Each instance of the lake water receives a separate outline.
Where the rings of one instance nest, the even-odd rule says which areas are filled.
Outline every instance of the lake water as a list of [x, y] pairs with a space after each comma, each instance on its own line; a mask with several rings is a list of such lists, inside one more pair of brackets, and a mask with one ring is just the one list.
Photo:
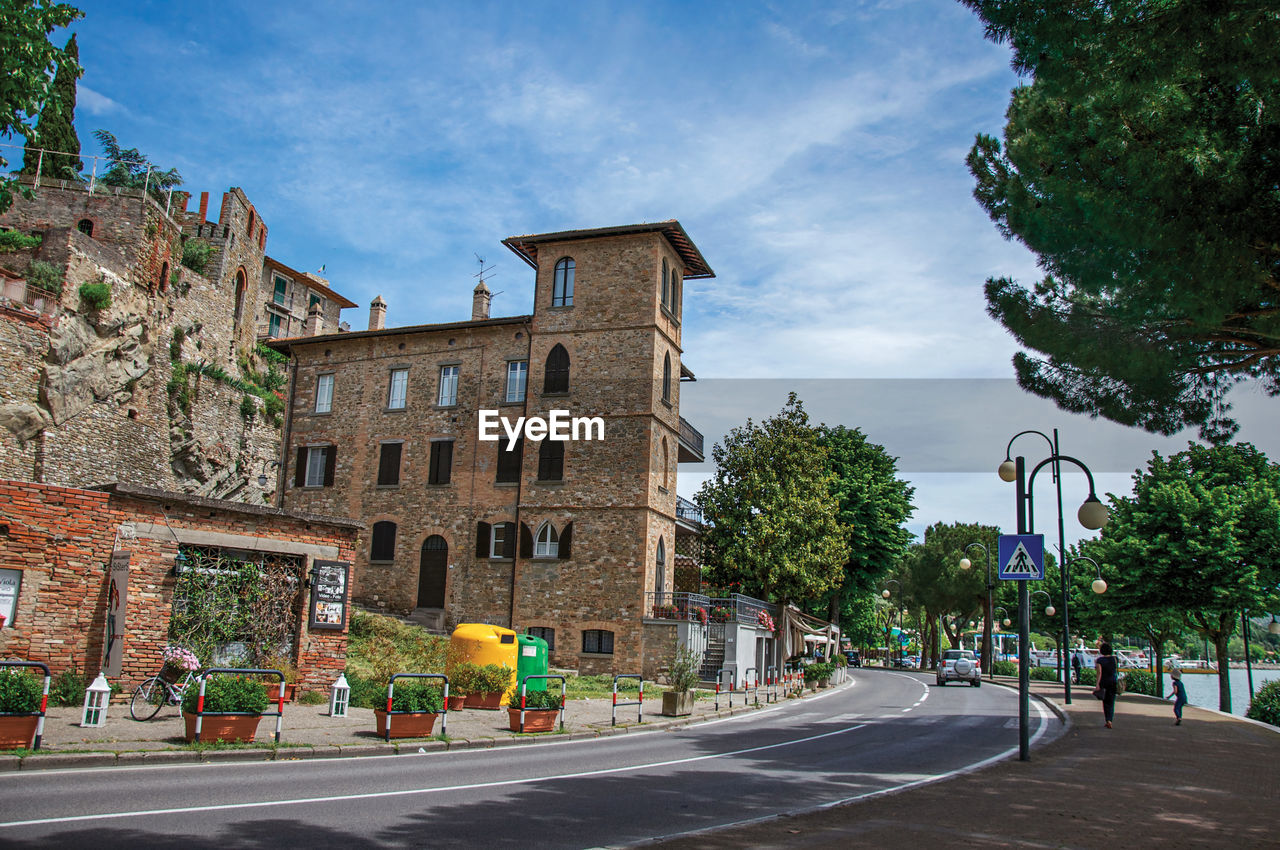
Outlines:
[[[1190, 704], [1217, 710], [1219, 706], [1219, 678], [1218, 674], [1190, 674], [1184, 672], [1182, 679]], [[1231, 714], [1243, 716], [1247, 710], [1250, 702], [1248, 682], [1248, 670], [1241, 668], [1230, 668], [1229, 673], [1232, 701]], [[1280, 670], [1254, 668], [1253, 679], [1255, 691], [1268, 681], [1280, 679]], [[1172, 693], [1171, 679], [1167, 673], [1164, 676], [1166, 697]]]

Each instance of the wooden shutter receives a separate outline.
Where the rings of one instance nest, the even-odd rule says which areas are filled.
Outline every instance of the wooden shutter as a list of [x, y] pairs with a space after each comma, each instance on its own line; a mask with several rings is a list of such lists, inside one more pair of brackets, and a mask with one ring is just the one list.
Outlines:
[[520, 558], [533, 558], [533, 535], [528, 525], [522, 522], [520, 525]]
[[487, 558], [490, 554], [490, 544], [491, 528], [490, 524], [483, 522], [477, 522], [476, 558]]
[[507, 558], [514, 558], [516, 550], [516, 538], [517, 530], [515, 522], [506, 522], [504, 525], [504, 541], [502, 557]]
[[304, 446], [297, 449], [296, 459], [295, 480], [295, 487], [301, 487], [305, 486], [306, 480], [306, 469], [308, 450]]
[[558, 555], [559, 559], [569, 559], [571, 556], [573, 522], [568, 522], [560, 534], [558, 548]]
[[325, 455], [324, 486], [333, 486], [336, 467], [336, 446], [329, 446], [324, 449]]
[[544, 373], [544, 393], [567, 393], [569, 389], [569, 378], [570, 360], [567, 352], [562, 345], [557, 344], [550, 352], [546, 361]]
[[498, 455], [496, 477], [496, 482], [503, 483], [519, 482], [522, 464], [523, 437], [515, 439], [514, 448], [508, 450], [507, 446], [511, 444], [505, 440], [498, 440]]
[[382, 443], [381, 447], [377, 484], [382, 485], [394, 485], [399, 484], [399, 477], [402, 449], [402, 443]]
[[429, 480], [429, 484], [448, 484], [451, 479], [451, 465], [453, 445], [453, 441], [436, 441], [431, 444]]

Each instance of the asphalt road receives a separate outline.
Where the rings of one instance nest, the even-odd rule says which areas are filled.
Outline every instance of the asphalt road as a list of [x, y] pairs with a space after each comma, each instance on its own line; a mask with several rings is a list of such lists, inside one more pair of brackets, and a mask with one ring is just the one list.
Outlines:
[[[856, 670], [853, 683], [802, 701], [787, 701], [760, 711], [670, 732], [637, 732], [604, 739], [411, 756], [14, 773], [0, 776], [0, 847], [267, 848], [298, 847], [588, 847], [633, 844], [855, 798], [926, 781], [1017, 750], [1017, 694], [1000, 686], [936, 688], [928, 675]], [[1049, 728], [1047, 711], [1032, 709], [1033, 732]]]

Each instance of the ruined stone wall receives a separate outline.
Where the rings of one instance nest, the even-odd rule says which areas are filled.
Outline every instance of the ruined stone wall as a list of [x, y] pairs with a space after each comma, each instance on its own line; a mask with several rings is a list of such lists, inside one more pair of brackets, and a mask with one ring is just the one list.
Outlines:
[[[279, 457], [279, 431], [255, 398], [253, 416], [240, 411], [245, 392], [196, 371], [211, 368], [235, 381], [246, 378], [240, 363], [256, 344], [251, 325], [235, 321], [234, 267], [228, 284], [221, 264], [210, 264], [211, 278], [181, 267], [181, 225], [188, 218], [180, 206], [167, 215], [162, 205], [138, 192], [88, 192], [82, 185], [42, 185], [34, 201], [17, 200], [0, 223], [45, 236], [36, 257], [64, 270], [62, 301], [42, 349], [30, 340], [0, 338], [1, 355], [25, 363], [27, 379], [15, 382], [0, 400], [0, 425], [5, 425], [0, 466], [15, 477], [71, 486], [90, 486], [112, 481], [128, 481], [171, 490], [261, 503], [275, 488], [275, 473], [268, 465]], [[263, 229], [258, 223], [254, 239], [240, 238], [240, 248], [222, 252], [231, 261], [261, 264]], [[189, 412], [174, 404], [170, 387], [175, 361], [184, 364], [192, 402]], [[96, 311], [81, 303], [80, 288], [85, 282], [110, 285], [111, 305]], [[239, 190], [233, 190], [226, 215], [233, 225], [247, 206]], [[264, 490], [257, 485], [257, 475], [267, 470], [270, 485]], [[92, 236], [76, 228], [89, 221]], [[22, 333], [6, 326], [8, 336]]]

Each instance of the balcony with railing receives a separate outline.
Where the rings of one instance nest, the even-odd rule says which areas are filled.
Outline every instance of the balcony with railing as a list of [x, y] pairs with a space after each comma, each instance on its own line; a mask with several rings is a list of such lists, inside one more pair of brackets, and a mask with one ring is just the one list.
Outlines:
[[0, 302], [15, 309], [25, 309], [34, 311], [43, 315], [51, 315], [57, 312], [60, 305], [60, 296], [31, 285], [23, 278], [10, 277], [6, 275], [0, 281], [3, 285], [0, 291]]
[[646, 615], [653, 619], [707, 623], [740, 623], [755, 626], [760, 626], [775, 622], [779, 612], [777, 605], [739, 594], [733, 594], [729, 597], [715, 598], [696, 593], [668, 592], [648, 592], [646, 596]]
[[677, 496], [676, 512], [677, 524], [677, 533], [684, 531], [696, 534], [701, 532], [703, 525], [703, 517], [700, 508], [692, 502], [682, 497]]
[[678, 462], [682, 463], [691, 462], [701, 462], [705, 459], [704, 452], [704, 436], [683, 417], [680, 417], [678, 435]]

